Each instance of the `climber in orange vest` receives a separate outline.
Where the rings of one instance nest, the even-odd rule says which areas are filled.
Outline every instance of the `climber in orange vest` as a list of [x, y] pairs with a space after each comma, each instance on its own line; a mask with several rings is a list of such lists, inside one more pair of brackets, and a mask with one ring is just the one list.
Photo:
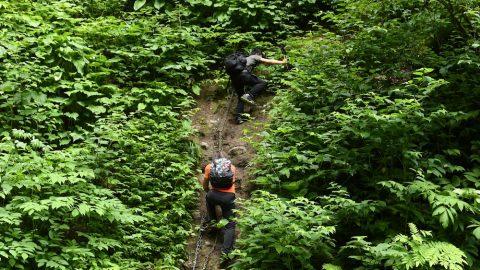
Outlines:
[[222, 213], [222, 217], [229, 221], [222, 230], [223, 237], [222, 254], [226, 255], [232, 251], [235, 239], [235, 223], [232, 219], [234, 216], [233, 210], [235, 209], [235, 192], [236, 168], [229, 159], [225, 158], [223, 154], [217, 154], [213, 161], [205, 167], [204, 178], [202, 182], [202, 186], [207, 193], [206, 196], [206, 205], [208, 213], [207, 223], [217, 219], [215, 208], [217, 205], [221, 207]]

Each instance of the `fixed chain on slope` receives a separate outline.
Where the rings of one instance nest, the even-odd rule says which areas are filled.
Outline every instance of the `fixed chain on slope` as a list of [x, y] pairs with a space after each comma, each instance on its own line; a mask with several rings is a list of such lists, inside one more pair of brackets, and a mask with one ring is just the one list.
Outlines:
[[217, 124], [214, 128], [213, 137], [214, 144], [212, 150], [212, 158], [214, 157], [216, 153], [221, 153], [223, 150], [223, 145], [224, 129], [228, 118], [228, 114], [230, 110], [233, 103], [233, 100], [234, 92], [230, 90], [230, 81], [229, 81], [226, 88], [226, 92], [228, 93], [228, 102], [227, 106], [223, 108], [223, 110], [220, 114], [221, 118], [219, 120]]
[[[213, 136], [213, 140], [214, 144], [212, 150], [212, 159], [216, 153], [221, 153], [223, 150], [223, 136], [224, 128], [228, 118], [228, 114], [231, 108], [233, 101], [234, 92], [230, 90], [230, 81], [229, 81], [226, 88], [226, 92], [228, 93], [228, 104], [220, 114], [222, 118], [220, 120], [214, 129]], [[204, 213], [202, 216], [199, 232], [199, 235], [197, 239], [194, 258], [192, 270], [196, 270], [199, 254], [203, 244], [203, 223], [205, 222], [206, 216]], [[210, 257], [214, 250], [216, 246], [218, 235], [217, 235], [214, 243], [212, 248], [205, 259], [205, 263], [202, 270], [205, 270], [208, 264]]]

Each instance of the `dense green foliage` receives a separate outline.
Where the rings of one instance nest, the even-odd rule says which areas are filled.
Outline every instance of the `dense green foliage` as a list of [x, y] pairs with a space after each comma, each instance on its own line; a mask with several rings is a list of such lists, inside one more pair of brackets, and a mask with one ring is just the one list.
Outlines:
[[258, 33], [248, 31], [276, 30], [263, 38], [301, 29], [317, 13], [313, 8], [317, 1], [302, 1], [284, 6], [282, 2], [190, 1], [137, 1], [123, 0], [89, 1], [68, 0], [56, 1], [21, 1], [0, 1], [0, 94], [1, 148], [0, 261], [0, 268], [47, 269], [171, 269], [179, 266], [185, 258], [185, 244], [192, 228], [190, 211], [195, 201], [197, 184], [194, 176], [198, 154], [197, 147], [190, 141], [193, 133], [188, 116], [194, 104], [191, 95], [200, 93], [199, 81], [204, 78], [213, 64], [227, 53], [252, 41]]
[[39, 1], [0, 1], [0, 171], [0, 269], [177, 269], [185, 258], [185, 243], [192, 230], [190, 210], [195, 203], [197, 148], [191, 141], [194, 132], [187, 117], [194, 104], [191, 94], [198, 94], [202, 79], [212, 77], [208, 70], [221, 68], [221, 58], [233, 50], [267, 45], [271, 57], [274, 43], [285, 43], [294, 69], [285, 73], [268, 68], [261, 73], [270, 79], [270, 88], [278, 91], [271, 110], [271, 120], [259, 140], [251, 140], [258, 151], [255, 173], [256, 186], [269, 192], [257, 192], [239, 214], [238, 224], [241, 230], [234, 269], [478, 269], [480, 230], [480, 123], [479, 96], [480, 4], [474, 0], [319, 0], [291, 1], [173, 0]]
[[1, 152], [0, 247], [0, 268], [97, 269], [146, 269], [155, 263], [162, 268], [177, 265], [184, 256], [184, 244], [191, 230], [190, 209], [195, 201], [196, 181], [194, 171], [197, 160], [197, 149], [189, 140], [193, 131], [186, 116], [193, 103], [189, 92], [195, 77], [203, 74], [209, 59], [197, 47], [202, 46], [200, 29], [167, 25], [169, 17], [150, 17], [137, 14], [122, 13], [123, 1], [85, 4], [81, 1], [20, 1], [0, 1], [0, 92]]
[[233, 0], [189, 0], [185, 1], [171, 0], [164, 1], [158, 0], [135, 0], [133, 3], [133, 9], [139, 9], [145, 6], [152, 6], [161, 12], [179, 12], [188, 17], [188, 23], [192, 24], [208, 26], [218, 31], [234, 33], [257, 34], [261, 33], [271, 37], [276, 37], [280, 35], [290, 35], [302, 29], [318, 24], [318, 20], [314, 19], [320, 15], [322, 10], [326, 9], [331, 5], [331, 1], [325, 0], [302, 0], [285, 2], [280, 0], [245, 0], [241, 1]]
[[[479, 67], [480, 7], [478, 1], [403, 1], [397, 0], [379, 1], [345, 0], [335, 2], [335, 9], [322, 17], [331, 23], [328, 30], [302, 37], [289, 39], [287, 44], [296, 68], [283, 77], [281, 87], [271, 112], [272, 122], [262, 134], [262, 140], [256, 144], [258, 149], [256, 182], [259, 186], [286, 197], [306, 197], [328, 211], [336, 233], [330, 236], [335, 242], [332, 258], [321, 262], [349, 269], [460, 269], [480, 267], [479, 254], [480, 174]], [[268, 221], [254, 214], [257, 205], [248, 205], [245, 219], [254, 219], [258, 226]], [[242, 261], [255, 261], [261, 254], [250, 252], [241, 254]], [[249, 248], [248, 241], [256, 241], [256, 236], [248, 234], [239, 249]], [[420, 232], [411, 223], [432, 233]], [[302, 220], [295, 223], [302, 227]]]
[[365, 267], [380, 267], [382, 266], [393, 267], [397, 269], [431, 269], [436, 267], [440, 267], [448, 269], [463, 269], [465, 254], [453, 245], [449, 243], [442, 242], [426, 241], [432, 234], [427, 231], [419, 231], [413, 224], [409, 224], [410, 230], [410, 236], [400, 234], [385, 243], [381, 243], [375, 246], [371, 246], [371, 243], [365, 241], [363, 237], [356, 237], [344, 247], [347, 249], [359, 249], [359, 256], [352, 256], [350, 257], [361, 261]]
[[[300, 198], [284, 201], [274, 195], [263, 192], [256, 195], [245, 203], [246, 210], [242, 213], [239, 220], [242, 236], [238, 243], [243, 248], [235, 250], [240, 257], [234, 265], [234, 269], [249, 269], [253, 266], [260, 269], [270, 269], [282, 266], [289, 269], [314, 269], [315, 263], [325, 259], [331, 259], [331, 249], [334, 245], [330, 236], [335, 230], [334, 226], [329, 225], [330, 219], [330, 212], [304, 198]], [[255, 253], [254, 257], [247, 256]]]

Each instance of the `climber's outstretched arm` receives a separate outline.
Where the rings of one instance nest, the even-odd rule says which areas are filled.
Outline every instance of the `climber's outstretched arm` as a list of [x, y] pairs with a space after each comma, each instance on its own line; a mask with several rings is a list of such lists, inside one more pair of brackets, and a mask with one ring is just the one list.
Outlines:
[[285, 64], [287, 63], [287, 59], [286, 57], [282, 60], [278, 60], [265, 58], [261, 58], [259, 59], [261, 63], [268, 65], [278, 65]]

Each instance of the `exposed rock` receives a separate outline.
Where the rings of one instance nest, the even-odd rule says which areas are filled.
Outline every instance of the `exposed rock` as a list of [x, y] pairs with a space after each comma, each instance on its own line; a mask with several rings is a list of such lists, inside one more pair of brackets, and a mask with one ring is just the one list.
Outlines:
[[205, 135], [205, 131], [198, 128], [196, 128], [197, 130], [198, 135], [201, 137], [205, 137], [206, 133]]
[[192, 263], [193, 262], [187, 261], [185, 262], [184, 262], [182, 266], [183, 266], [182, 269], [184, 270], [188, 270], [193, 268]]
[[193, 211], [193, 215], [194, 219], [196, 219], [200, 220], [201, 219], [200, 212], [199, 210], [195, 210], [197, 211]]
[[228, 155], [232, 157], [235, 157], [246, 153], [247, 151], [246, 147], [242, 146], [237, 146], [232, 148], [228, 151]]
[[202, 149], [208, 149], [209, 148], [209, 144], [206, 142], [201, 142], [200, 145]]
[[235, 166], [240, 168], [244, 168], [248, 165], [249, 161], [247, 157], [239, 156], [240, 157], [233, 158], [232, 161]]

